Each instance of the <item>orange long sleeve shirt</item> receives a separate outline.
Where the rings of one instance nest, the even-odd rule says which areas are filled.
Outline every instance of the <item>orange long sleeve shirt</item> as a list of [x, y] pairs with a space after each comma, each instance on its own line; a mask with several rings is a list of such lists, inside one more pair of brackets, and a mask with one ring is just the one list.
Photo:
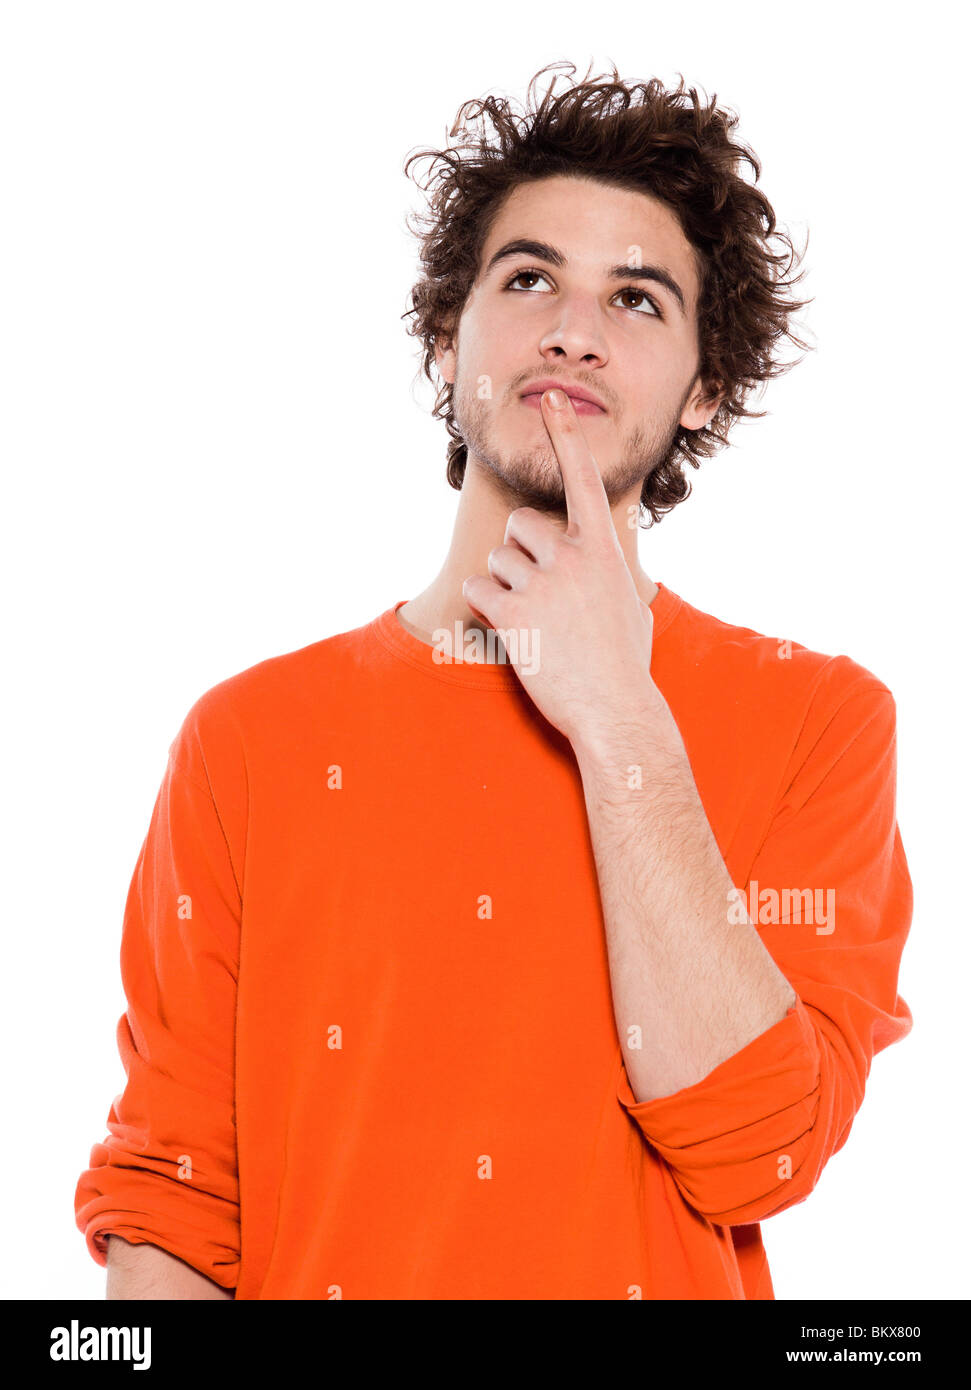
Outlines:
[[614, 1023], [603, 921], [579, 771], [569, 743], [539, 714], [510, 665], [443, 660], [397, 621], [397, 603], [368, 624], [259, 663], [204, 692], [177, 731], [126, 902], [120, 955], [127, 1006], [116, 1032], [127, 1081], [76, 1185], [75, 1216], [93, 1259], [105, 1266], [105, 1234], [162, 1247], [244, 1299], [773, 1299], [759, 1222], [805, 1199], [850, 1131], [874, 1054], [909, 1033], [912, 1015], [895, 987], [912, 911], [912, 889], [895, 814], [895, 702], [885, 684], [846, 655], [828, 656], [717, 620], [660, 585], [655, 598], [652, 673], [679, 726], [710, 826], [750, 918], [798, 997], [787, 1015], [697, 1083], [672, 1095], [636, 1103]]

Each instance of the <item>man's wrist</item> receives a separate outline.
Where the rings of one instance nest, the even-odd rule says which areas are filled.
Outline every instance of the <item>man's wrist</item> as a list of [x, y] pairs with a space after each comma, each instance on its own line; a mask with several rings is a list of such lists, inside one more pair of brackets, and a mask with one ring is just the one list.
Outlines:
[[645, 761], [655, 771], [676, 769], [687, 756], [679, 730], [669, 707], [657, 687], [652, 685], [652, 690], [645, 693], [629, 706], [613, 709], [609, 720], [588, 724], [570, 741], [581, 772], [612, 783], [620, 773], [627, 776], [629, 770], [645, 766]]

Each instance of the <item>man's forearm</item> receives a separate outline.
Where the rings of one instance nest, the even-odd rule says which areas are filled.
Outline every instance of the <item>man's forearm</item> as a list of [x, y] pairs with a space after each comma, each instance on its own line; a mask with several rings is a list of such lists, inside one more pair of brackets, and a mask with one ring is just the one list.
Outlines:
[[234, 1290], [227, 1290], [165, 1250], [147, 1243], [132, 1245], [119, 1236], [111, 1235], [107, 1238], [107, 1300], [202, 1300], [235, 1299]]
[[596, 860], [607, 943], [615, 1019], [631, 1089], [638, 1102], [666, 1096], [695, 1083], [785, 1016], [797, 997], [748, 918], [742, 924], [728, 917], [733, 883], [707, 819], [676, 722], [660, 695], [627, 720], [573, 745], [583, 784], [591, 841]]

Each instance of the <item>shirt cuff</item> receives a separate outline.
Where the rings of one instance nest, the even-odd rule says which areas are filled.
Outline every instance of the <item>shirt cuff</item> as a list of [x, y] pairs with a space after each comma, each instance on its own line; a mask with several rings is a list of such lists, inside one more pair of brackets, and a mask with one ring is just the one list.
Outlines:
[[809, 1148], [819, 1100], [820, 1068], [819, 1044], [810, 1013], [799, 997], [785, 1016], [697, 1082], [670, 1095], [637, 1103], [622, 1065], [616, 1096], [672, 1171], [683, 1194], [698, 1210], [710, 1218], [735, 1216], [737, 1222], [760, 1219], [770, 1211], [744, 1216], [754, 1205], [773, 1208], [772, 1193], [786, 1190], [785, 1174], [798, 1172]]

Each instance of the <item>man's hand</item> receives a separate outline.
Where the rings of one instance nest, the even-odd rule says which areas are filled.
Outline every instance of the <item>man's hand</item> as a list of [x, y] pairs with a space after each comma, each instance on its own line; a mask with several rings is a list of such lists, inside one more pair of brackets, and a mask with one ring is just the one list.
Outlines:
[[[550, 391], [542, 395], [542, 414], [562, 473], [569, 523], [565, 533], [538, 511], [525, 507], [514, 510], [508, 518], [503, 545], [489, 552], [488, 563], [491, 578], [475, 574], [464, 581], [463, 592], [470, 607], [501, 634], [503, 630], [531, 630], [530, 651], [539, 646], [537, 669], [524, 669], [513, 642], [505, 642], [509, 658], [538, 709], [575, 745], [582, 740], [596, 741], [621, 724], [637, 720], [664, 703], [650, 675], [653, 623], [650, 607], [641, 601], [618, 539], [600, 473], [571, 402], [564, 392]], [[551, 397], [562, 396], [563, 406], [557, 410]]]

